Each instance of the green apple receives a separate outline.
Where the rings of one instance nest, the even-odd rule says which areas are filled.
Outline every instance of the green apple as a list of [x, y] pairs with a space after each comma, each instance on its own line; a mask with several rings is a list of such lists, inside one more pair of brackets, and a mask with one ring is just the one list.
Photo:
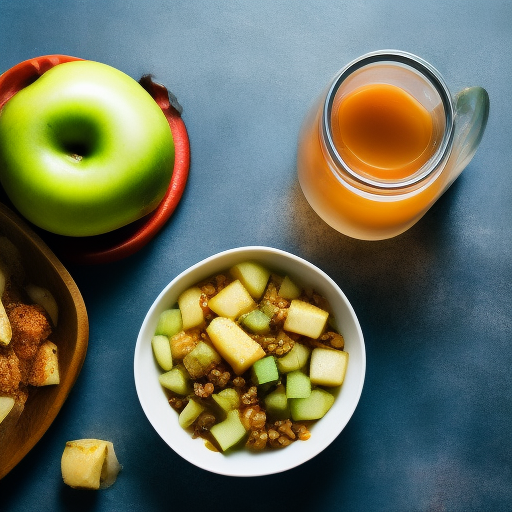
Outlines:
[[32, 83], [15, 94], [4, 106], [0, 114], [0, 182], [11, 201], [21, 214], [34, 224], [48, 231], [67, 236], [86, 236], [102, 234], [129, 224], [154, 210], [162, 200], [169, 186], [174, 164], [174, 143], [167, 119], [155, 101], [141, 85], [123, 72], [102, 63], [79, 60], [56, 65]]

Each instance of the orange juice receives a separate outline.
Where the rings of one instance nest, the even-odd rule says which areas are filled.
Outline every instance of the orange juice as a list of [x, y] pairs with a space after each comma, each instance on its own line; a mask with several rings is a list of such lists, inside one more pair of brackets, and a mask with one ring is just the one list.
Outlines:
[[410, 53], [396, 50], [384, 50], [369, 53], [356, 59], [341, 69], [328, 85], [306, 117], [300, 133], [297, 160], [298, 179], [304, 195], [317, 214], [337, 231], [358, 239], [375, 240], [390, 238], [400, 234], [416, 223], [454, 181], [474, 155], [486, 126], [489, 110], [489, 96], [482, 87], [465, 88], [457, 94], [455, 103], [441, 75], [429, 63]]
[[359, 87], [342, 98], [333, 110], [331, 123], [334, 143], [345, 163], [350, 167], [378, 179], [401, 179], [415, 173], [429, 158], [432, 153], [429, 149], [433, 135], [433, 120], [428, 110], [416, 99], [400, 87], [388, 84], [367, 84]]

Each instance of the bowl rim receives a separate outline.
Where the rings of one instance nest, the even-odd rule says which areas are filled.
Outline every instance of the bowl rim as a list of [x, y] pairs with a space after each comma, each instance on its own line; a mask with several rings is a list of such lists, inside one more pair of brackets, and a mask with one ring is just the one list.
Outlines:
[[[192, 464], [204, 470], [227, 476], [247, 477], [264, 476], [289, 470], [311, 459], [320, 453], [336, 439], [353, 415], [361, 396], [366, 372], [366, 355], [363, 333], [354, 310], [341, 288], [322, 270], [306, 260], [287, 251], [266, 246], [252, 245], [224, 250], [203, 259], [179, 273], [159, 293], [146, 314], [138, 335], [134, 355], [134, 378], [137, 395], [141, 406], [152, 427], [173, 451]], [[160, 372], [153, 358], [150, 333], [154, 330], [156, 316], [165, 308], [161, 304], [173, 294], [172, 300], [178, 297], [176, 292], [194, 284], [198, 281], [230, 266], [225, 260], [241, 261], [244, 257], [258, 261], [264, 259], [277, 258], [278, 262], [274, 265], [275, 269], [283, 270], [278, 261], [293, 261], [295, 266], [307, 270], [310, 275], [316, 274], [325, 284], [341, 301], [334, 309], [345, 310], [344, 315], [352, 321], [350, 343], [359, 350], [353, 366], [349, 365], [345, 382], [350, 378], [352, 388], [349, 395], [348, 384], [336, 392], [338, 396], [343, 395], [343, 400], [337, 400], [331, 409], [333, 421], [341, 419], [335, 428], [327, 428], [327, 421], [320, 430], [321, 420], [312, 426], [312, 437], [305, 443], [294, 443], [285, 450], [290, 457], [282, 457], [280, 449], [253, 454], [247, 450], [237, 450], [236, 453], [224, 454], [208, 450], [199, 439], [192, 439], [190, 433], [183, 430], [178, 425], [176, 412], [169, 406], [165, 409], [152, 405], [159, 390], [166, 403], [165, 393], [156, 379], [148, 379], [143, 369], [153, 367], [155, 372]], [[174, 424], [171, 427], [161, 419], [163, 415]], [[261, 463], [262, 457], [269, 460], [263, 468]], [[178, 432], [179, 439], [173, 439], [172, 432]], [[184, 288], [176, 291], [176, 285]], [[181, 435], [182, 431], [191, 442]], [[159, 396], [157, 400], [164, 404]], [[340, 405], [344, 403], [343, 412]]]

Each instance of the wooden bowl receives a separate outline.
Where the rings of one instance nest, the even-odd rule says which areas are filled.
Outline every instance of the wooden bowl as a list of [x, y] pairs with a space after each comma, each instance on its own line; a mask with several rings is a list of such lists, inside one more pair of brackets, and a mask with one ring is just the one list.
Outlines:
[[50, 290], [54, 296], [59, 306], [59, 321], [50, 339], [58, 346], [60, 379], [59, 385], [31, 389], [25, 408], [15, 428], [10, 429], [0, 447], [0, 479], [4, 477], [31, 449], [40, 439], [52, 423], [65, 401], [80, 372], [87, 350], [89, 331], [88, 317], [83, 299], [74, 281], [62, 264], [39, 237], [8, 208], [0, 203], [0, 234], [10, 239], [22, 253], [24, 268], [33, 282]]

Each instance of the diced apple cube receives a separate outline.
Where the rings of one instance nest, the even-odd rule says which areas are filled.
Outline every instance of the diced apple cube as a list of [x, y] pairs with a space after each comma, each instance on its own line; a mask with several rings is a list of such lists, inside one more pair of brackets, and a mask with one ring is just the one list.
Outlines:
[[29, 376], [28, 381], [30, 385], [37, 386], [55, 385], [60, 383], [60, 375], [59, 371], [57, 347], [53, 342], [47, 340], [39, 346]]
[[159, 375], [159, 383], [165, 388], [179, 395], [186, 396], [192, 391], [189, 374], [183, 365], [177, 365], [169, 371]]
[[252, 377], [253, 382], [257, 385], [261, 385], [266, 384], [273, 383], [277, 382], [279, 378], [279, 374], [274, 356], [267, 356], [261, 359], [260, 359], [254, 363], [251, 369]]
[[333, 387], [342, 385], [345, 377], [349, 356], [348, 352], [326, 348], [314, 348], [311, 355], [310, 368], [310, 377], [312, 384], [330, 387]]
[[295, 370], [299, 370], [305, 366], [308, 360], [311, 350], [309, 347], [301, 343], [295, 342], [292, 348], [288, 353], [281, 357], [277, 358], [277, 362], [278, 368], [281, 373], [287, 373]]
[[154, 335], [151, 342], [153, 353], [157, 362], [161, 369], [165, 371], [169, 371], [173, 366], [173, 362], [169, 338], [164, 335]]
[[240, 280], [243, 285], [254, 299], [259, 299], [263, 294], [270, 276], [270, 271], [261, 264], [251, 261], [246, 261], [233, 266], [230, 270], [231, 275], [236, 279]]
[[307, 398], [311, 393], [311, 385], [310, 378], [306, 374], [299, 370], [295, 370], [287, 374], [286, 379], [286, 395], [288, 399], [297, 398]]
[[196, 400], [190, 399], [184, 409], [180, 413], [178, 418], [179, 424], [182, 428], [186, 429], [191, 426], [198, 417], [206, 408]]
[[183, 325], [181, 313], [180, 309], [167, 309], [162, 312], [159, 316], [158, 322], [155, 331], [155, 335], [163, 335], [171, 337], [183, 329]]
[[246, 430], [240, 418], [239, 411], [236, 409], [228, 412], [225, 420], [212, 426], [210, 430], [211, 434], [217, 442], [222, 451], [225, 451], [237, 444], [246, 436]]
[[270, 330], [270, 318], [260, 310], [256, 309], [243, 316], [241, 322], [243, 325], [245, 327], [255, 334], [267, 334]]
[[187, 330], [197, 326], [201, 326], [204, 322], [204, 313], [200, 301], [202, 293], [201, 289], [198, 287], [192, 287], [183, 292], [178, 298], [178, 305], [181, 312], [182, 322], [182, 329]]
[[278, 294], [282, 298], [291, 300], [292, 299], [298, 299], [301, 294], [301, 289], [298, 285], [293, 282], [289, 276], [285, 276], [283, 280], [279, 289]]
[[327, 391], [320, 388], [314, 388], [308, 398], [300, 398], [290, 399], [289, 403], [291, 415], [293, 421], [301, 421], [316, 420], [322, 418], [332, 406], [334, 402], [334, 396]]
[[217, 364], [221, 362], [221, 356], [212, 346], [202, 341], [200, 341], [195, 348], [184, 357], [183, 363], [189, 374], [192, 378], [196, 379], [205, 375]]
[[285, 388], [283, 384], [279, 384], [275, 389], [265, 396], [264, 401], [266, 413], [269, 418], [274, 421], [288, 419], [290, 418], [290, 412]]
[[256, 361], [266, 356], [266, 354], [262, 347], [255, 341], [239, 326], [231, 319], [220, 317], [216, 317], [210, 323], [206, 330], [209, 337], [217, 350], [220, 354], [231, 366], [236, 374], [240, 375], [250, 368]]
[[238, 393], [235, 389], [231, 388], [225, 388], [217, 393], [212, 395], [213, 400], [226, 412], [234, 409], [238, 409], [240, 405], [240, 397]]
[[283, 328], [284, 330], [307, 336], [316, 340], [321, 335], [325, 328], [329, 314], [328, 312], [321, 309], [314, 305], [296, 299], [291, 302]]
[[257, 307], [252, 297], [243, 285], [240, 280], [235, 280], [210, 299], [208, 302], [208, 307], [215, 313], [220, 316], [228, 318], [235, 319], [244, 314]]

